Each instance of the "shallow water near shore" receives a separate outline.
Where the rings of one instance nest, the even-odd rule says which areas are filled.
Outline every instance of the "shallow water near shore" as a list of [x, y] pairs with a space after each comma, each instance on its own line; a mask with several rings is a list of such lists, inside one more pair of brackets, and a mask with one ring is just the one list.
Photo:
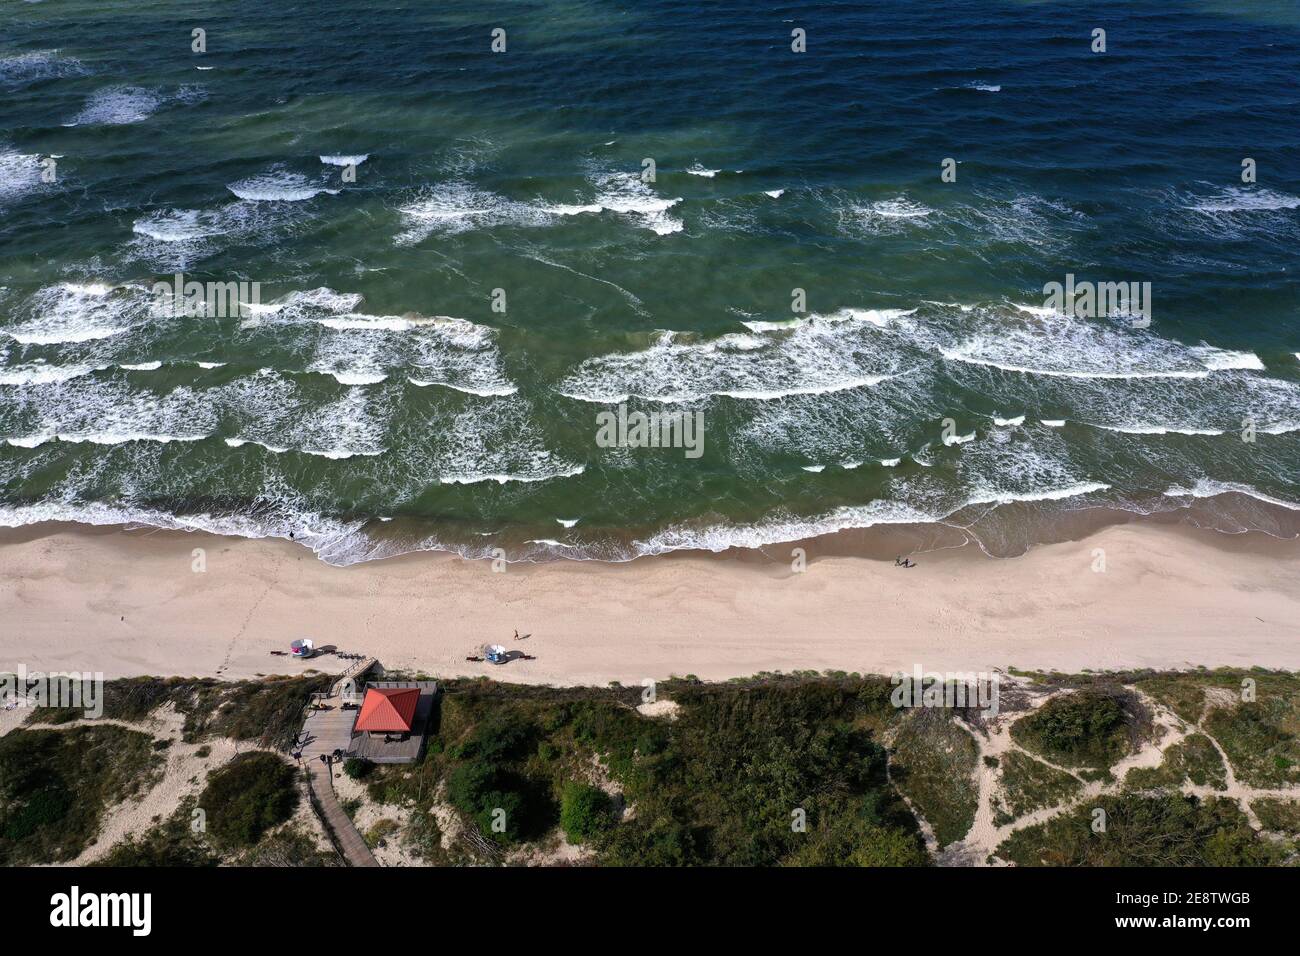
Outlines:
[[[1300, 511], [1300, 181], [1293, 167], [1300, 19], [1277, 3], [1002, 3], [765, 5], [566, 1], [521, 10], [515, 4], [308, 4], [88, 2], [22, 4], [0, 30], [0, 527], [58, 520], [294, 537], [337, 565], [424, 548], [524, 559], [618, 560], [682, 550], [770, 547], [843, 531], [869, 551], [894, 547], [889, 528], [925, 547], [968, 535], [991, 554], [1014, 554], [1118, 512], [1182, 516], [1202, 526], [1294, 536]], [[632, 411], [704, 413], [703, 449], [600, 447], [597, 415], [623, 406]], [[1078, 281], [1151, 283], [1151, 322], [1046, 309], [1043, 285]], [[258, 282], [258, 308], [242, 315], [179, 317], [160, 311], [151, 287], [178, 274], [199, 282]], [[207, 29], [207, 53], [190, 51], [191, 27]], [[1107, 29], [1107, 53], [1090, 52], [1092, 28]], [[807, 29], [808, 52], [790, 51], [793, 28]], [[1242, 183], [1242, 158], [1256, 161], [1259, 182]], [[490, 51], [495, 26], [507, 30], [507, 52]], [[956, 182], [939, 178], [946, 157], [957, 159]], [[58, 158], [56, 182], [41, 179], [45, 159]]]

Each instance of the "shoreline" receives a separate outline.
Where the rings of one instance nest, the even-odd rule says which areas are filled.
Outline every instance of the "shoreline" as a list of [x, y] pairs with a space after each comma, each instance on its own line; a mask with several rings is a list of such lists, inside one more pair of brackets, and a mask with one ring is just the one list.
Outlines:
[[338, 568], [414, 555], [445, 555], [469, 561], [489, 560], [502, 554], [513, 564], [565, 561], [619, 564], [682, 556], [712, 556], [735, 560], [774, 550], [786, 555], [796, 546], [819, 556], [855, 556], [883, 559], [973, 544], [992, 558], [1015, 558], [1044, 545], [1078, 540], [1109, 526], [1139, 522], [1180, 524], [1232, 534], [1253, 533], [1284, 540], [1300, 540], [1300, 507], [1243, 487], [1221, 486], [1209, 494], [1163, 495], [1126, 503], [1099, 501], [1086, 503], [1073, 496], [1039, 499], [1013, 498], [970, 503], [942, 516], [909, 515], [907, 521], [866, 513], [852, 506], [841, 506], [814, 516], [769, 518], [751, 524], [726, 522], [638, 529], [583, 528], [568, 542], [540, 536], [560, 532], [522, 524], [484, 533], [455, 522], [443, 523], [420, 517], [336, 516], [298, 524], [242, 511], [218, 514], [97, 505], [74, 509], [74, 513], [40, 504], [0, 507], [0, 543], [27, 535], [43, 536], [60, 527], [92, 532], [127, 528], [157, 532], [201, 533], [223, 538], [290, 541], [310, 551], [321, 562]]
[[[238, 678], [340, 670], [346, 662], [327, 654], [304, 662], [270, 654], [302, 636], [343, 651], [375, 655], [388, 668], [444, 677], [486, 676], [509, 682], [564, 685], [633, 684], [675, 676], [719, 680], [777, 671], [824, 670], [888, 673], [920, 666], [926, 671], [1187, 669], [1202, 666], [1256, 666], [1300, 671], [1300, 542], [1254, 533], [1233, 535], [1158, 521], [1108, 525], [1076, 540], [1037, 546], [1015, 558], [990, 558], [972, 545], [922, 553], [915, 569], [896, 568], [891, 561], [810, 549], [806, 572], [793, 573], [789, 559], [759, 551], [744, 555], [676, 554], [619, 564], [568, 561], [512, 564], [496, 574], [490, 564], [427, 551], [337, 568], [286, 540], [227, 538], [199, 532], [47, 525], [0, 531], [0, 662], [29, 669], [103, 672], [106, 678], [143, 675]], [[537, 657], [496, 666], [464, 660], [490, 641]], [[207, 570], [191, 570], [199, 548]], [[1099, 548], [1105, 555], [1105, 571], [1095, 571]]]

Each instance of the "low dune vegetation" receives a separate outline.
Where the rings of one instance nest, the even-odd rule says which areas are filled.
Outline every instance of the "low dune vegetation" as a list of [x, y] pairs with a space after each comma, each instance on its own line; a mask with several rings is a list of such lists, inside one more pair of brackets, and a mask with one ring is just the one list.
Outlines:
[[[1300, 865], [1300, 786], [1295, 777], [1300, 676], [1273, 671], [1216, 671], [1071, 675], [1007, 673], [995, 713], [950, 707], [895, 707], [890, 678], [844, 674], [765, 675], [713, 685], [682, 678], [659, 683], [651, 700], [641, 688], [553, 688], [467, 680], [442, 681], [424, 756], [414, 765], [378, 765], [354, 758], [335, 768], [340, 804], [384, 865], [891, 866], [1007, 864], [1033, 866]], [[0, 860], [9, 864], [78, 861], [99, 865], [342, 865], [287, 754], [309, 695], [328, 679], [314, 677], [238, 682], [138, 679], [107, 684], [103, 723], [55, 710], [35, 709], [0, 736]], [[117, 815], [145, 806], [143, 819], [124, 825]]]
[[1237, 803], [1219, 798], [1202, 799], [1171, 793], [1160, 795], [1130, 794], [1100, 797], [1092, 803], [1014, 833], [998, 850], [999, 855], [1020, 866], [1261, 866], [1284, 862], [1294, 851], [1260, 838]]
[[76, 857], [95, 840], [104, 815], [111, 807], [149, 788], [157, 780], [162, 760], [150, 735], [113, 725], [81, 726], [64, 729], [15, 729], [0, 738], [0, 865], [66, 862]]

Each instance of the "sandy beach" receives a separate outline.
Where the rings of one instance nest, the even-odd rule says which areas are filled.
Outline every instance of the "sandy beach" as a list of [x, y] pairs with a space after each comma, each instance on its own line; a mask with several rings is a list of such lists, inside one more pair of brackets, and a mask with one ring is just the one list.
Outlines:
[[[693, 675], [705, 680], [800, 669], [887, 672], [919, 665], [928, 670], [1181, 668], [1230, 664], [1300, 669], [1300, 542], [1143, 523], [1112, 526], [1079, 541], [1041, 546], [1018, 558], [992, 559], [971, 547], [923, 554], [914, 570], [853, 556], [812, 560], [802, 574], [777, 559], [683, 556], [612, 565], [578, 561], [515, 566], [493, 573], [490, 564], [425, 553], [338, 569], [321, 563], [309, 551], [287, 541], [220, 538], [194, 533], [45, 526], [7, 533], [0, 541], [0, 667], [102, 672], [108, 677], [151, 674], [238, 678], [341, 668], [345, 662], [329, 654], [304, 662], [277, 655], [295, 638], [378, 657], [386, 667], [443, 676], [491, 674], [496, 679], [551, 684], [600, 684]], [[495, 666], [465, 661], [487, 640], [536, 657]], [[206, 571], [194, 571], [196, 547], [203, 549]]]

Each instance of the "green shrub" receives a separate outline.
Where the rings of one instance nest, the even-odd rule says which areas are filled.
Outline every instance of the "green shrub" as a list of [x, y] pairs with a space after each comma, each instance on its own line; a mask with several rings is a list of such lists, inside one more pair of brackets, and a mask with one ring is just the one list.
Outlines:
[[500, 843], [510, 843], [537, 834], [537, 813], [526, 798], [533, 790], [525, 780], [513, 772], [476, 758], [456, 768], [448, 779], [448, 798], [455, 807], [471, 818], [484, 836]]
[[564, 788], [561, 803], [560, 820], [569, 842], [576, 844], [586, 843], [608, 828], [613, 821], [613, 805], [611, 799], [603, 790], [578, 782], [568, 782]]
[[344, 761], [343, 768], [344, 773], [350, 778], [354, 780], [360, 780], [369, 774], [374, 766], [370, 761], [360, 758], [354, 756], [350, 756]]
[[1107, 768], [1129, 751], [1129, 737], [1124, 707], [1115, 695], [1089, 688], [1073, 693], [1054, 697], [1034, 712], [1018, 720], [1012, 727], [1011, 736], [1024, 747], [1058, 763], [1095, 768]]
[[231, 762], [209, 775], [208, 782], [198, 801], [206, 816], [208, 835], [217, 845], [227, 849], [250, 847], [256, 844], [267, 830], [289, 819], [296, 807], [299, 799], [293, 767], [276, 755], [263, 750], [238, 754]]

